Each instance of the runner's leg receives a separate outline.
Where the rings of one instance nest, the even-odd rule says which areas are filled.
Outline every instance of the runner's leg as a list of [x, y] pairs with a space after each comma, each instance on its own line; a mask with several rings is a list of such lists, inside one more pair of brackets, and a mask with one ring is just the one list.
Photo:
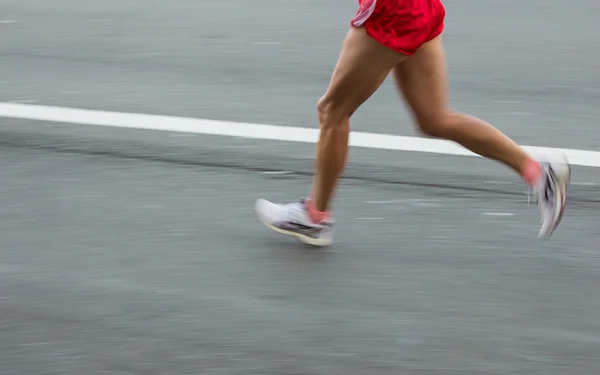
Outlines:
[[448, 109], [446, 61], [441, 35], [424, 44], [410, 59], [396, 66], [394, 70], [394, 75], [400, 90], [411, 109], [417, 123], [424, 133], [433, 137], [442, 138], [456, 142], [475, 153], [500, 162], [510, 167], [525, 178], [526, 182], [531, 183], [541, 175], [541, 169], [537, 162], [513, 141], [491, 125], [480, 119]]
[[479, 119], [449, 110], [447, 102], [447, 84], [445, 54], [441, 39], [439, 36], [419, 47], [418, 51], [406, 61], [396, 66], [394, 72], [399, 87], [411, 109], [415, 118], [423, 132], [429, 135], [454, 141], [482, 156], [499, 161], [512, 168], [520, 174], [536, 193], [541, 216], [542, 225], [538, 234], [538, 238], [549, 238], [560, 223], [565, 209], [567, 189], [570, 182], [570, 167], [567, 162], [537, 162], [513, 141], [489, 124]]
[[279, 233], [296, 237], [305, 243], [316, 246], [330, 246], [333, 242], [333, 218], [327, 213], [338, 180], [344, 168], [347, 156], [350, 127], [349, 122], [352, 115], [377, 89], [397, 64], [406, 59], [405, 55], [385, 47], [371, 38], [362, 27], [352, 27], [347, 34], [327, 91], [319, 100], [317, 106], [320, 128], [320, 133], [315, 164], [315, 175], [312, 188], [312, 198], [289, 204], [277, 204], [264, 199], [256, 200], [256, 211], [259, 218], [267, 227]]
[[320, 137], [318, 142], [313, 189], [314, 208], [317, 213], [327, 211], [338, 179], [343, 171], [347, 156], [350, 127], [349, 122], [352, 115], [378, 88], [396, 65], [407, 58], [404, 55], [385, 47], [368, 36], [364, 28], [351, 27], [344, 42], [338, 62], [334, 70], [328, 89], [318, 102], [317, 108], [320, 126]]

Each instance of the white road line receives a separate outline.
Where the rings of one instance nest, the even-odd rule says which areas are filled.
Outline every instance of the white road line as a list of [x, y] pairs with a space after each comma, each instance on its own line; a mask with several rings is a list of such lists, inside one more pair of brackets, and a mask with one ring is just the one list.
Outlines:
[[[318, 130], [314, 128], [270, 125], [157, 115], [114, 112], [16, 103], [0, 102], [0, 117], [72, 124], [167, 131], [198, 134], [305, 143], [315, 143], [318, 137]], [[407, 151], [462, 156], [478, 156], [451, 142], [433, 139], [362, 132], [352, 132], [349, 143], [354, 147], [383, 150]], [[532, 146], [524, 146], [531, 154], [552, 158], [565, 155], [572, 165], [600, 168], [600, 152], [576, 149], [549, 148]]]
[[486, 212], [481, 215], [488, 216], [514, 216], [514, 213], [500, 212]]

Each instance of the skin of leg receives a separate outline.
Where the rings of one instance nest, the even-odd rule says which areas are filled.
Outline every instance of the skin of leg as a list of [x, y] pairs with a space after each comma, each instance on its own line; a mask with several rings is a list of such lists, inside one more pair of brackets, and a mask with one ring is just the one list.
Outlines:
[[416, 121], [423, 133], [433, 137], [445, 139], [455, 142], [472, 151], [484, 157], [501, 162], [522, 175], [529, 169], [533, 160], [526, 152], [513, 141], [491, 125], [480, 119], [464, 114], [458, 113], [448, 108], [448, 90], [446, 66], [446, 56], [441, 36], [426, 43], [411, 57], [394, 68], [394, 76], [400, 91], [408, 104]]
[[338, 180], [344, 169], [348, 151], [348, 141], [350, 130], [350, 117], [379, 87], [397, 64], [406, 59], [405, 56], [378, 43], [369, 36], [364, 28], [356, 28], [352, 27], [348, 32], [343, 43], [339, 58], [331, 78], [328, 89], [318, 102], [317, 107], [320, 129], [315, 166], [315, 175], [312, 190], [312, 198], [316, 211], [325, 212], [330, 209], [330, 201], [333, 195]]

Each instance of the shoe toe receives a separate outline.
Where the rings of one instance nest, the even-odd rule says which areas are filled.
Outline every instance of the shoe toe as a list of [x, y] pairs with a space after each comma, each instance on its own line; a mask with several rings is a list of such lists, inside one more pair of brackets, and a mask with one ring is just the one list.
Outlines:
[[276, 221], [280, 215], [281, 206], [264, 199], [258, 199], [255, 204], [255, 209], [258, 216], [264, 221], [271, 223]]

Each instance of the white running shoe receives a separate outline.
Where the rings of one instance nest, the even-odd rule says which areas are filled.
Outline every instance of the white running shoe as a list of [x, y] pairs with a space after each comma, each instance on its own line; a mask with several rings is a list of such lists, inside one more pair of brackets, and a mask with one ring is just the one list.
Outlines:
[[541, 228], [537, 238], [549, 238], [553, 233], [560, 223], [563, 216], [566, 204], [568, 186], [570, 185], [571, 171], [570, 165], [566, 162], [545, 162], [541, 163], [543, 172], [543, 176], [537, 185], [533, 188], [538, 200], [538, 205], [541, 217]]
[[263, 199], [259, 199], [256, 203], [256, 212], [260, 220], [269, 228], [278, 233], [295, 237], [302, 242], [310, 245], [319, 247], [330, 246], [333, 242], [333, 221], [329, 220], [319, 223], [315, 223], [309, 218], [306, 203], [304, 199], [299, 202], [282, 205], [273, 203]]

